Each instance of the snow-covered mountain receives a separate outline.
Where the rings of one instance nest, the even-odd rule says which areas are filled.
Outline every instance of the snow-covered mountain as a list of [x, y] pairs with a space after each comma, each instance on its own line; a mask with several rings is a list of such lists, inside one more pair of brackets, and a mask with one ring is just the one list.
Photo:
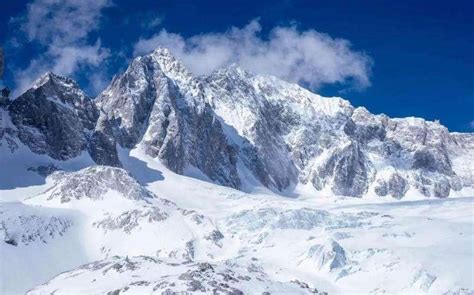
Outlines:
[[186, 169], [197, 168], [214, 182], [246, 191], [250, 190], [249, 174], [259, 183], [274, 191], [289, 194], [303, 186], [311, 186], [316, 193], [360, 197], [367, 195], [390, 196], [401, 199], [409, 191], [427, 196], [446, 197], [472, 185], [473, 179], [458, 158], [461, 154], [472, 160], [474, 140], [473, 134], [452, 134], [438, 123], [415, 118], [391, 119], [384, 115], [373, 115], [363, 108], [353, 108], [348, 101], [338, 98], [324, 98], [300, 87], [271, 77], [251, 74], [234, 65], [217, 71], [208, 77], [194, 77], [167, 49], [159, 48], [151, 54], [135, 59], [125, 73], [115, 77], [112, 83], [97, 99], [97, 105], [114, 131], [115, 137], [122, 147], [130, 148], [140, 144], [145, 146], [149, 155], [159, 158], [167, 167], [179, 174], [186, 174]]
[[301, 87], [270, 76], [251, 74], [233, 64], [204, 77], [195, 76], [165, 48], [159, 48], [150, 54], [137, 58], [95, 99], [89, 98], [72, 79], [48, 73], [39, 78], [29, 90], [13, 100], [0, 99], [0, 290], [2, 294], [46, 294], [57, 293], [118, 294], [124, 292], [170, 294], [181, 292], [232, 294], [393, 293], [472, 294], [474, 289], [472, 261], [474, 182], [474, 133], [450, 133], [443, 125], [417, 118], [394, 119], [354, 107], [345, 99], [321, 97]]
[[56, 160], [72, 159], [85, 150], [96, 163], [121, 167], [115, 144], [125, 148], [144, 146], [148, 155], [158, 158], [166, 167], [179, 174], [188, 174], [190, 170], [197, 170], [215, 183], [251, 192], [256, 183], [284, 195], [298, 194], [300, 190], [311, 188], [315, 195], [330, 195], [361, 197], [368, 195], [387, 196], [403, 198], [407, 193], [438, 197], [447, 197], [473, 185], [473, 176], [465, 164], [471, 164], [474, 156], [474, 134], [451, 133], [439, 123], [416, 118], [392, 119], [384, 115], [373, 115], [365, 109], [352, 107], [349, 102], [340, 98], [327, 98], [314, 94], [298, 85], [285, 82], [273, 77], [250, 74], [234, 65], [219, 70], [207, 77], [194, 77], [167, 49], [159, 48], [149, 55], [136, 58], [124, 73], [115, 77], [110, 85], [94, 101], [87, 97], [72, 80], [47, 73], [36, 82], [33, 87], [9, 104], [6, 109], [16, 135], [32, 152], [47, 155]]

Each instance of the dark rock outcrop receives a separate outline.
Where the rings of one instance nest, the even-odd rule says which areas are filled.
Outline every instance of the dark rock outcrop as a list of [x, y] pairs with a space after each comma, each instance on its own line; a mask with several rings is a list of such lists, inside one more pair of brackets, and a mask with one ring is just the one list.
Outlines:
[[98, 112], [90, 98], [85, 95], [74, 81], [53, 74], [48, 72], [38, 80], [33, 87], [11, 102], [8, 108], [12, 122], [17, 127], [19, 139], [35, 153], [46, 154], [57, 160], [66, 160], [77, 156], [88, 147], [88, 135], [94, 128], [98, 116]]

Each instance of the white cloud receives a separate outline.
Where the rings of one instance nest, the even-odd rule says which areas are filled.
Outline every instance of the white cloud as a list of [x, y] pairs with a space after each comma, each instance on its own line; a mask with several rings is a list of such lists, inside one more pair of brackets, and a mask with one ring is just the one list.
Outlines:
[[58, 47], [50, 47], [50, 53], [58, 58], [57, 59], [53, 68], [53, 72], [58, 73], [74, 73], [80, 65], [96, 66], [100, 65], [103, 59], [107, 58], [109, 55], [109, 50], [100, 46], [100, 39], [95, 45]]
[[27, 12], [21, 28], [27, 35], [30, 41], [38, 41], [43, 44], [53, 43], [57, 45], [68, 44], [84, 39], [91, 32], [98, 28], [98, 21], [101, 16], [101, 10], [105, 7], [111, 5], [110, 0], [36, 0], [27, 5]]
[[261, 27], [258, 21], [254, 21], [242, 28], [233, 28], [224, 33], [212, 33], [197, 35], [189, 38], [185, 38], [178, 34], [168, 32], [164, 29], [148, 39], [141, 38], [134, 46], [134, 55], [143, 54], [151, 51], [158, 46], [163, 46], [168, 48], [189, 67], [191, 71], [199, 75], [209, 73], [215, 69], [228, 64], [235, 63], [252, 72], [270, 74], [274, 75], [286, 80], [307, 84], [315, 89], [323, 84], [340, 83], [348, 83], [357, 88], [364, 88], [370, 86], [370, 74], [372, 61], [366, 54], [352, 50], [350, 42], [343, 39], [336, 39], [314, 30], [300, 31], [294, 26], [273, 28], [266, 39], [261, 38]]
[[102, 9], [112, 4], [110, 0], [35, 0], [28, 5], [25, 15], [15, 20], [29, 42], [35, 42], [44, 50], [31, 62], [27, 68], [15, 71], [16, 94], [20, 93], [30, 86], [31, 82], [44, 72], [49, 71], [68, 76], [72, 74], [79, 68], [90, 68], [99, 66], [101, 61], [109, 56], [109, 50], [101, 46], [100, 39], [91, 43], [88, 39], [90, 33], [98, 29]]

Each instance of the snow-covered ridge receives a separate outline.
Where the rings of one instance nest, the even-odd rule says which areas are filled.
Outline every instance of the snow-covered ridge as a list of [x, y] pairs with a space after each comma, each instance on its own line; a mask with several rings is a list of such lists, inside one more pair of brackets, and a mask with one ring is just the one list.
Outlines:
[[182, 87], [189, 87], [188, 85], [195, 87], [197, 83], [197, 81], [184, 65], [178, 60], [173, 56], [169, 49], [161, 47], [157, 47], [150, 55], [154, 61], [158, 63], [162, 71], [171, 79], [176, 82]]
[[[315, 294], [320, 292], [315, 288], [310, 288], [307, 284], [300, 282], [281, 282], [273, 280], [262, 270], [254, 264], [245, 265], [229, 262], [221, 264], [197, 263], [181, 265], [160, 260], [153, 257], [139, 256], [141, 257], [114, 257], [84, 265], [77, 269], [60, 275], [47, 283], [29, 291], [27, 294], [41, 294], [53, 292], [56, 294], [89, 293], [90, 289], [88, 281], [92, 280], [92, 285], [98, 294], [128, 292], [140, 294], [144, 293], [163, 294], [189, 293], [196, 294], [248, 294], [252, 293], [267, 294], [277, 293], [300, 294]], [[117, 280], [117, 276], [121, 278]]]
[[35, 81], [33, 82], [32, 89], [36, 89], [41, 87], [48, 83], [48, 82], [61, 84], [64, 87], [75, 88], [79, 89], [80, 88], [78, 84], [73, 80], [69, 78], [58, 75], [52, 72], [46, 72], [40, 77]]
[[[78, 200], [86, 198], [101, 199], [110, 191], [116, 191], [128, 198], [134, 200], [142, 200], [146, 202], [148, 198], [156, 198], [153, 194], [144, 188], [123, 169], [104, 166], [92, 166], [76, 172], [65, 174], [61, 172], [52, 175], [51, 177], [57, 179], [57, 183], [42, 194], [48, 200], [56, 200], [63, 204], [74, 200]], [[34, 198], [41, 198], [41, 196], [35, 196]]]
[[358, 197], [371, 196], [389, 196], [402, 199], [408, 192], [421, 196], [447, 197], [467, 194], [472, 188], [474, 179], [469, 167], [472, 163], [473, 145], [472, 134], [450, 133], [443, 125], [418, 118], [390, 118], [384, 115], [374, 115], [364, 108], [354, 108], [348, 101], [338, 97], [328, 98], [317, 95], [297, 85], [280, 80], [272, 76], [253, 74], [233, 65], [218, 70], [206, 77], [194, 77], [168, 49], [160, 47], [148, 55], [137, 57], [123, 74], [115, 76], [111, 84], [92, 102], [72, 80], [48, 73], [41, 77], [32, 88], [4, 108], [12, 119], [14, 134], [35, 153], [46, 154], [58, 160], [72, 159], [85, 151], [99, 164], [121, 167], [116, 148], [117, 144], [124, 148], [143, 147], [150, 156], [158, 158], [166, 167], [179, 174], [195, 169], [212, 182], [250, 192], [261, 186], [283, 195], [298, 195], [304, 192], [319, 196], [333, 195]]

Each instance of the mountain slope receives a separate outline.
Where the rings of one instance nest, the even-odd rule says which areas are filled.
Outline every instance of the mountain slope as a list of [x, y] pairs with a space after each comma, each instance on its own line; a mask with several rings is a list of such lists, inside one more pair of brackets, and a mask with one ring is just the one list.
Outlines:
[[[93, 166], [74, 172], [55, 172], [47, 178], [54, 184], [38, 195], [18, 203], [0, 203], [0, 252], [2, 259], [0, 289], [8, 293], [16, 293], [25, 286], [37, 285], [55, 274], [88, 262], [116, 255], [125, 256], [129, 255], [134, 256], [147, 255], [161, 258], [172, 259], [177, 263], [182, 263], [196, 259], [203, 259], [220, 249], [223, 236], [210, 219], [193, 210], [183, 209], [168, 200], [159, 198], [141, 185], [123, 169], [103, 166]], [[21, 259], [22, 254], [27, 253], [28, 261]], [[30, 263], [35, 264], [34, 269], [29, 267]], [[19, 283], [23, 275], [23, 283]]]
[[[279, 293], [296, 294], [315, 294], [319, 293], [317, 289], [311, 288], [303, 283], [293, 282], [281, 282], [271, 280], [263, 271], [253, 264], [243, 266], [230, 262], [220, 265], [205, 263], [196, 263], [181, 265], [160, 260], [153, 257], [140, 256], [131, 258], [115, 257], [91, 263], [69, 272], [60, 275], [51, 281], [28, 292], [27, 294], [43, 294], [53, 292], [57, 294], [86, 293], [91, 294], [108, 294], [123, 292], [129, 292], [139, 294], [149, 293], [164, 294], [189, 293], [196, 294], [248, 294], [252, 293], [265, 294]], [[88, 281], [92, 281], [94, 291], [91, 293]], [[117, 283], [117, 275], [119, 278], [120, 283]]]
[[201, 84], [176, 60], [164, 49], [160, 49], [149, 55], [135, 59], [125, 73], [115, 78], [111, 85], [97, 98], [98, 107], [103, 110], [107, 120], [113, 127], [117, 140], [123, 147], [130, 148], [141, 142], [146, 147], [147, 153], [158, 158], [169, 168], [177, 173], [182, 174], [191, 166], [198, 168], [212, 180], [233, 187], [239, 187], [240, 183], [235, 166], [235, 151], [227, 142], [220, 125], [215, 118], [211, 109], [202, 99]]
[[32, 88], [11, 102], [8, 108], [12, 122], [18, 129], [18, 136], [22, 142], [29, 146], [32, 151], [39, 154], [46, 154], [55, 159], [66, 160], [78, 156], [83, 150], [87, 149], [87, 133], [94, 129], [98, 113], [91, 99], [84, 94], [76, 83], [69, 79], [47, 73], [34, 83]]
[[246, 179], [250, 175], [262, 185], [281, 194], [296, 194], [309, 187], [313, 194], [361, 197], [368, 195], [403, 197], [408, 193], [429, 196], [446, 197], [472, 185], [472, 177], [452, 164], [460, 154], [472, 154], [473, 134], [452, 134], [440, 124], [415, 118], [391, 119], [384, 115], [373, 115], [363, 108], [353, 108], [348, 101], [338, 98], [324, 98], [300, 87], [269, 76], [255, 75], [244, 71], [235, 65], [219, 70], [207, 77], [193, 77], [167, 49], [159, 48], [151, 54], [134, 60], [125, 73], [116, 77], [112, 83], [97, 99], [99, 108], [104, 111], [105, 119], [114, 129], [114, 133], [122, 147], [128, 148], [144, 144], [149, 155], [157, 157], [169, 168], [179, 174], [185, 174], [188, 169], [197, 168], [211, 180], [223, 185], [249, 191], [253, 189]]
[[[291, 199], [269, 194], [250, 194], [175, 174], [154, 159], [135, 149], [120, 151], [120, 159], [126, 169], [133, 171], [131, 175], [122, 169], [102, 166], [91, 167], [75, 172], [55, 172], [47, 178], [54, 183], [46, 192], [22, 202], [29, 210], [1, 206], [9, 214], [0, 217], [5, 222], [6, 242], [0, 244], [1, 256], [7, 258], [8, 274], [29, 274], [28, 263], [36, 265], [31, 281], [2, 280], [4, 290], [20, 290], [22, 286], [32, 288], [32, 295], [58, 289], [57, 293], [85, 292], [100, 293], [126, 289], [135, 292], [191, 291], [207, 293], [217, 288], [223, 295], [235, 289], [248, 293], [255, 289], [275, 293], [284, 292], [309, 294], [315, 289], [333, 294], [367, 293], [438, 294], [449, 292], [468, 294], [473, 288], [470, 258], [474, 254], [470, 243], [472, 239], [472, 198], [454, 198], [413, 201], [369, 202], [352, 198], [337, 200], [331, 198]], [[51, 230], [57, 219], [70, 221], [63, 235]], [[18, 237], [36, 233], [52, 232], [24, 245]], [[20, 228], [14, 220], [30, 220], [20, 216], [34, 216], [37, 220], [54, 221], [25, 223]], [[133, 179], [132, 174], [146, 184], [146, 189]], [[153, 179], [149, 176], [153, 171], [162, 175]], [[172, 201], [156, 198], [155, 193]], [[11, 242], [12, 238], [19, 241], [15, 247]], [[69, 248], [75, 255], [67, 255]], [[140, 158], [146, 163], [136, 163]]]

